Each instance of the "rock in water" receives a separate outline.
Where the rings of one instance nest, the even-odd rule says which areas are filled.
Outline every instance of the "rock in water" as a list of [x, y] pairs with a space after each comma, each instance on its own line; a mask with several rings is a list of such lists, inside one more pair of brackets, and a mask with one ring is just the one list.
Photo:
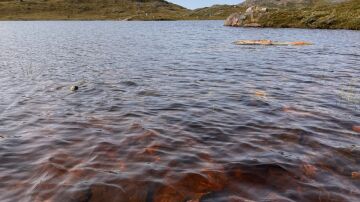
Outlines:
[[286, 45], [299, 46], [312, 45], [312, 43], [302, 41], [290, 42], [282, 42], [267, 40], [240, 40], [235, 42], [234, 43], [234, 44], [239, 45], [279, 45]]
[[240, 40], [235, 42], [233, 42], [237, 45], [273, 45], [273, 42], [270, 40]]
[[75, 86], [71, 86], [70, 89], [72, 91], [76, 91], [80, 88], [78, 86], [74, 85]]
[[301, 41], [297, 41], [295, 42], [290, 42], [289, 45], [298, 46], [299, 46], [314, 45], [312, 43]]
[[356, 132], [360, 133], [360, 125], [358, 126], [353, 126], [352, 128], [354, 132]]

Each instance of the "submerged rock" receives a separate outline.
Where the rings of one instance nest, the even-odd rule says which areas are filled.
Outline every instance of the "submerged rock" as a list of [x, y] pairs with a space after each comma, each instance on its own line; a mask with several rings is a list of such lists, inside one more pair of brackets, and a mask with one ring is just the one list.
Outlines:
[[354, 132], [356, 132], [360, 133], [360, 126], [353, 126], [352, 128]]
[[304, 174], [308, 177], [314, 177], [316, 175], [317, 169], [316, 167], [310, 164], [304, 164], [302, 168]]
[[351, 175], [352, 179], [359, 179], [360, 181], [360, 171], [358, 172], [352, 172]]
[[237, 45], [273, 45], [273, 42], [270, 40], [240, 40], [235, 42], [233, 42]]
[[281, 42], [269, 40], [238, 40], [240, 41], [235, 41], [234, 44], [239, 45], [286, 45], [299, 46], [308, 45], [312, 45], [312, 43], [302, 41], [290, 42]]

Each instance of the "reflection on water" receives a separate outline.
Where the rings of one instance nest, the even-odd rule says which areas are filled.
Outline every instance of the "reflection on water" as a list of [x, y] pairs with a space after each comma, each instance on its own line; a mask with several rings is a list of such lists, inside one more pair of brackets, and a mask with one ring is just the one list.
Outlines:
[[[221, 21], [202, 22], [0, 22], [0, 193], [0, 201], [154, 201], [158, 202], [205, 201], [358, 201], [360, 197], [360, 113], [359, 106], [360, 33], [355, 31], [305, 30], [297, 29], [235, 29], [221, 26]], [[316, 45], [305, 47], [239, 47], [230, 43], [239, 39], [258, 39], [262, 38], [283, 41], [311, 41]], [[79, 85], [79, 90], [75, 92], [68, 90], [71, 85]]]

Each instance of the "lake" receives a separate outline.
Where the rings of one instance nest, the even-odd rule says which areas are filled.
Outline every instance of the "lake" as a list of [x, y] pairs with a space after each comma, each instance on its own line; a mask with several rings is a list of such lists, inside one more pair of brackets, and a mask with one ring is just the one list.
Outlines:
[[[131, 22], [59, 22], [0, 22], [0, 201], [126, 201], [186, 202], [236, 201], [358, 201], [360, 197], [360, 32], [341, 30], [269, 29], [223, 27], [223, 21]], [[307, 41], [315, 44], [310, 46], [237, 46], [232, 43], [241, 39], [268, 39], [282, 41]], [[80, 86], [76, 92], [69, 89], [72, 85]]]

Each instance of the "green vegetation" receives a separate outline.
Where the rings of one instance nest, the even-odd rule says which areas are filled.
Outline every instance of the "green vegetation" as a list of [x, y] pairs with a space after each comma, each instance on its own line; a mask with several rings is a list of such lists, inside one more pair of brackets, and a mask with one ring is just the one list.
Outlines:
[[188, 12], [188, 10], [180, 6], [161, 0], [0, 0], [0, 19], [3, 20], [178, 20], [183, 18]]
[[213, 5], [215, 6], [197, 9], [189, 12], [187, 16], [188, 19], [210, 20], [223, 20], [233, 13], [238, 12], [242, 12], [246, 10], [246, 7], [241, 6], [237, 5]]
[[[259, 20], [255, 22], [263, 27], [296, 28], [311, 28], [334, 29], [347, 29], [360, 30], [360, 0], [320, 0], [308, 1], [309, 3], [305, 5], [306, 0], [298, 0], [299, 4], [287, 4], [287, 6], [275, 6], [273, 5], [268, 7], [268, 12], [260, 15]], [[243, 13], [247, 7], [242, 6], [232, 7], [217, 7], [207, 8], [205, 13], [211, 13], [216, 14], [209, 16], [208, 19], [225, 19], [223, 14], [228, 14], [230, 9], [232, 13], [239, 12]], [[204, 11], [201, 8], [195, 15], [208, 17], [200, 11]], [[264, 0], [254, 0], [261, 5], [263, 5]], [[328, 1], [340, 1], [337, 3], [331, 3]], [[247, 1], [248, 4], [251, 1]], [[200, 16], [199, 19], [203, 19]]]
[[[182, 7], [163, 0], [0, 0], [0, 20], [224, 20], [231, 14], [237, 12], [244, 12], [248, 6], [242, 5], [217, 5], [210, 7], [193, 10], [189, 10]], [[351, 0], [340, 3], [329, 3], [328, 0], [317, 0], [316, 2], [308, 0], [310, 3], [306, 6], [290, 6], [292, 5], [273, 7], [259, 20], [259, 24], [264, 27], [287, 27], [310, 28], [353, 29], [360, 30], [360, 0]], [[260, 2], [263, 0], [258, 0], [254, 2]]]
[[309, 28], [316, 28], [339, 29], [349, 29], [360, 30], [360, 0], [352, 0], [352, 1], [334, 4], [330, 4], [320, 3], [314, 6], [310, 7], [306, 7], [299, 9], [289, 8], [277, 9], [279, 8], [270, 9], [267, 15], [260, 19], [259, 23], [265, 27], [286, 27]]

